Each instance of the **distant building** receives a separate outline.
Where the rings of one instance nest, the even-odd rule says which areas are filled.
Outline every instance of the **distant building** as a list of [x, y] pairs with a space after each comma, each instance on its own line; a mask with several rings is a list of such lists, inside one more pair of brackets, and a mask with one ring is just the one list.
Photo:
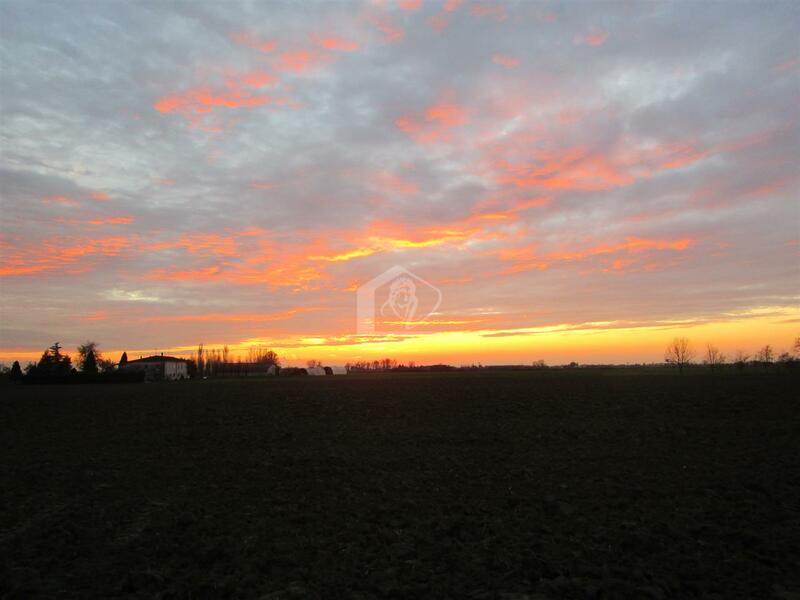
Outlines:
[[326, 372], [324, 368], [322, 367], [310, 367], [305, 369], [308, 375], [313, 376], [325, 376]]
[[343, 366], [332, 366], [330, 367], [326, 367], [326, 373], [330, 368], [330, 375], [346, 375], [347, 371], [345, 367]]
[[188, 378], [188, 368], [186, 360], [169, 356], [157, 355], [134, 360], [130, 360], [125, 364], [120, 366], [120, 371], [133, 372], [138, 372], [145, 371], [145, 380], [175, 380]]

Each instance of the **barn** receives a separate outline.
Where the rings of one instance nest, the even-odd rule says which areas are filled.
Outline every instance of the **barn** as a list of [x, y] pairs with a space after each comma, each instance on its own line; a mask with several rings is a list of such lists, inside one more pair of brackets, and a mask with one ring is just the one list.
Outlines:
[[161, 355], [151, 356], [129, 361], [124, 365], [120, 366], [120, 371], [131, 372], [145, 372], [145, 380], [175, 380], [188, 378], [188, 366], [186, 360], [174, 357]]
[[325, 376], [326, 372], [324, 367], [309, 367], [305, 369], [309, 376]]

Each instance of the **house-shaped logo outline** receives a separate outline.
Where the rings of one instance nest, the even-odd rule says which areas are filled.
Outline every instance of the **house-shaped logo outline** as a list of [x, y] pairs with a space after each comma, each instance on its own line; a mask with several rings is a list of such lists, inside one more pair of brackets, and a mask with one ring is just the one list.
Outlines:
[[[389, 282], [403, 275], [409, 277], [434, 291], [437, 298], [433, 308], [418, 321], [424, 320], [438, 309], [442, 300], [442, 293], [437, 287], [403, 267], [397, 265], [390, 268], [358, 288], [356, 294], [356, 311], [357, 325], [356, 330], [358, 335], [375, 335], [375, 293], [377, 289]], [[413, 322], [406, 323], [406, 327], [413, 326]]]

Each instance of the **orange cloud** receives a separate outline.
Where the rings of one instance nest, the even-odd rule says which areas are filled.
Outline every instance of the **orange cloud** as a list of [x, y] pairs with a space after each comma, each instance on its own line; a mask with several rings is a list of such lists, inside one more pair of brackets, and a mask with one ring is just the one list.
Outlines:
[[251, 187], [255, 189], [264, 190], [268, 190], [276, 188], [279, 184], [268, 182], [256, 181], [251, 182]]
[[499, 22], [505, 21], [508, 17], [505, 9], [502, 5], [486, 4], [473, 4], [470, 10], [470, 14], [477, 17], [490, 17]]
[[520, 59], [500, 54], [495, 54], [493, 57], [493, 63], [501, 65], [507, 68], [516, 68], [520, 63]]
[[79, 204], [77, 201], [70, 198], [66, 196], [58, 195], [52, 196], [46, 196], [41, 198], [41, 202], [45, 204], [57, 204], [65, 206], [76, 206]]
[[349, 232], [343, 236], [347, 249], [334, 250], [326, 246], [321, 247], [319, 252], [307, 258], [327, 262], [344, 262], [381, 253], [402, 250], [421, 249], [461, 243], [472, 240], [504, 239], [505, 235], [497, 228], [513, 221], [512, 215], [499, 213], [477, 213], [459, 220], [439, 225], [417, 227], [386, 221], [372, 221], [364, 230]]
[[463, 3], [463, 0], [447, 0], [439, 13], [430, 17], [427, 21], [429, 26], [438, 31], [442, 31], [448, 24], [450, 14], [457, 10], [459, 6]]
[[[269, 73], [256, 71], [252, 71], [241, 76], [241, 82], [248, 87], [258, 88], [266, 86], [275, 85], [278, 81], [277, 77]], [[228, 85], [236, 89], [237, 83], [234, 81]]]
[[624, 252], [628, 254], [628, 258], [614, 258], [603, 271], [620, 271], [634, 264], [639, 264], [646, 270], [657, 268], [660, 264], [652, 261], [643, 263], [637, 256], [651, 250], [684, 251], [693, 246], [695, 241], [688, 238], [669, 240], [627, 237], [624, 242], [613, 244], [603, 244], [576, 251], [556, 251], [539, 255], [537, 246], [533, 245], [492, 250], [483, 254], [487, 256], [495, 256], [505, 262], [514, 263], [502, 272], [507, 273], [517, 273], [535, 269], [540, 270], [549, 268], [556, 262], [578, 262], [594, 257], [618, 254]]
[[565, 261], [580, 260], [592, 256], [617, 253], [622, 251], [626, 251], [632, 253], [640, 252], [651, 249], [662, 250], [675, 250], [679, 251], [686, 250], [694, 244], [694, 240], [687, 238], [672, 240], [646, 239], [634, 237], [627, 237], [624, 242], [610, 245], [604, 244], [584, 250], [576, 252], [558, 252], [549, 254], [548, 257], [554, 260], [561, 260]]
[[134, 222], [134, 218], [127, 216], [123, 216], [121, 217], [117, 217], [97, 218], [89, 220], [88, 223], [92, 225], [113, 225], [130, 224]]
[[106, 201], [110, 199], [110, 195], [104, 192], [94, 192], [90, 195], [92, 199], [98, 201]]
[[629, 258], [616, 258], [611, 261], [607, 270], [621, 271], [626, 267], [639, 263], [646, 270], [658, 267], [660, 263], [652, 262], [643, 262], [635, 256], [650, 250], [668, 250], [681, 252], [690, 248], [695, 244], [694, 240], [687, 238], [672, 240], [647, 239], [634, 237], [627, 237], [624, 242], [613, 244], [603, 244], [576, 251], [564, 251], [550, 252], [543, 255], [538, 255], [536, 246], [527, 246], [520, 248], [506, 248], [486, 253], [495, 256], [504, 261], [515, 263], [503, 271], [507, 273], [517, 273], [534, 269], [546, 269], [558, 262], [576, 262], [599, 256], [618, 254], [624, 252], [628, 254]]
[[422, 119], [405, 116], [396, 119], [395, 124], [399, 129], [420, 143], [433, 143], [450, 141], [450, 129], [463, 125], [466, 121], [466, 109], [456, 104], [444, 101], [427, 108]]
[[108, 320], [109, 316], [106, 311], [95, 311], [79, 316], [78, 318], [83, 321], [103, 321]]
[[348, 51], [348, 52], [357, 50], [360, 46], [357, 42], [348, 40], [334, 36], [323, 36], [315, 34], [312, 34], [311, 38], [313, 42], [324, 49], [333, 50]]
[[230, 34], [230, 38], [236, 43], [242, 45], [252, 48], [264, 53], [269, 53], [273, 51], [277, 48], [277, 41], [259, 39], [256, 35], [246, 32], [238, 32]]
[[297, 73], [301, 73], [313, 69], [327, 58], [324, 54], [311, 50], [297, 50], [295, 51], [288, 51], [281, 54], [277, 60], [273, 62], [273, 66], [276, 70], [283, 71], [291, 71]]
[[405, 32], [394, 24], [394, 22], [388, 17], [384, 15], [373, 15], [367, 19], [384, 35], [384, 40], [389, 43], [396, 43], [402, 41], [405, 36]]
[[267, 104], [273, 101], [272, 96], [261, 94], [254, 94], [233, 80], [229, 80], [226, 84], [227, 90], [216, 91], [209, 87], [199, 87], [190, 89], [178, 94], [159, 98], [154, 105], [155, 110], [162, 113], [177, 113], [183, 116], [194, 128], [203, 125], [202, 116], [210, 113], [216, 108], [224, 107], [229, 109], [242, 108], [251, 108]]
[[574, 41], [575, 44], [581, 45], [598, 46], [604, 44], [608, 37], [608, 32], [596, 32], [587, 34], [575, 36]]
[[221, 235], [212, 233], [191, 233], [182, 235], [176, 240], [172, 241], [149, 244], [144, 247], [144, 251], [156, 252], [166, 250], [181, 249], [191, 254], [205, 256], [236, 256], [238, 252], [238, 241], [242, 234]]
[[305, 307], [307, 308], [294, 309], [273, 313], [248, 313], [242, 314], [220, 313], [158, 316], [143, 318], [142, 322], [256, 322], [263, 322], [287, 320], [299, 314], [320, 310], [319, 308]]
[[0, 247], [3, 251], [0, 263], [0, 276], [15, 276], [35, 274], [43, 272], [60, 271], [71, 273], [85, 269], [87, 265], [76, 265], [82, 258], [118, 256], [131, 246], [131, 240], [123, 236], [112, 236], [97, 239], [73, 238], [58, 238], [45, 240], [28, 247], [4, 242], [0, 243]]
[[462, 125], [466, 119], [466, 112], [464, 108], [454, 104], [445, 103], [441, 103], [430, 107], [426, 110], [425, 117], [427, 121], [437, 121], [446, 127], [452, 127]]
[[530, 152], [534, 162], [511, 162], [504, 159], [496, 159], [493, 165], [498, 183], [511, 184], [519, 188], [538, 187], [550, 189], [601, 190], [627, 185], [633, 182], [634, 178], [613, 162], [610, 157], [604, 154], [592, 154], [584, 148], [576, 147], [558, 151], [534, 150]]
[[399, 0], [398, 4], [401, 9], [407, 11], [412, 12], [418, 10], [422, 4], [422, 0]]

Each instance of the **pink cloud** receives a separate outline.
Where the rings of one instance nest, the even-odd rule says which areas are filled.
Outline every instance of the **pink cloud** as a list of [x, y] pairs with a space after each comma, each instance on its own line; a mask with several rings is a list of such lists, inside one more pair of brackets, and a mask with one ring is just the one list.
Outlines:
[[400, 28], [386, 15], [376, 15], [371, 16], [368, 20], [383, 34], [385, 42], [392, 43], [396, 43], [402, 41], [405, 36], [405, 32]]
[[60, 195], [54, 195], [52, 196], [46, 196], [41, 198], [41, 202], [45, 204], [56, 204], [64, 206], [76, 206], [80, 204], [75, 200], [66, 196]]
[[433, 143], [450, 141], [450, 130], [465, 124], [467, 111], [464, 107], [450, 102], [443, 101], [427, 108], [422, 118], [417, 118], [406, 116], [396, 119], [395, 124], [399, 129], [420, 143]]
[[422, 4], [422, 0], [399, 0], [398, 6], [403, 10], [411, 12], [418, 10]]
[[356, 50], [360, 47], [357, 42], [334, 36], [324, 36], [316, 34], [312, 34], [311, 39], [317, 45], [328, 50], [335, 50], [351, 52]]
[[266, 40], [260, 39], [255, 35], [248, 32], [238, 32], [230, 34], [230, 38], [236, 43], [257, 50], [264, 53], [269, 53], [273, 51], [277, 48], [277, 42], [272, 40]]
[[606, 32], [596, 32], [575, 36], [574, 41], [575, 44], [581, 45], [598, 46], [603, 44], [607, 39], [609, 34]]
[[458, 9], [463, 2], [463, 0], [447, 0], [439, 13], [428, 18], [427, 22], [429, 26], [438, 31], [442, 31], [448, 24], [450, 15]]
[[515, 68], [520, 64], [520, 60], [517, 58], [504, 55], [500, 54], [495, 54], [493, 57], [493, 62], [496, 64], [501, 65], [507, 68]]
[[192, 127], [200, 127], [213, 130], [217, 128], [208, 127], [205, 118], [211, 115], [215, 109], [223, 108], [228, 109], [252, 108], [272, 103], [276, 100], [269, 95], [252, 91], [252, 90], [276, 84], [278, 80], [274, 75], [261, 71], [252, 71], [241, 74], [231, 73], [226, 76], [223, 86], [202, 85], [188, 89], [178, 93], [159, 97], [154, 104], [154, 110], [163, 113], [177, 113], [184, 117]]
[[[257, 88], [274, 85], [278, 82], [278, 78], [269, 73], [256, 71], [252, 71], [241, 75], [241, 83], [249, 87]], [[232, 87], [236, 87], [237, 83], [234, 83]]]
[[508, 17], [505, 9], [502, 5], [490, 4], [473, 4], [470, 10], [470, 15], [478, 17], [489, 17], [494, 19], [499, 22], [505, 21]]
[[277, 60], [273, 62], [273, 66], [276, 70], [283, 71], [289, 71], [297, 73], [302, 73], [313, 69], [326, 60], [328, 56], [314, 50], [296, 50], [282, 53]]

